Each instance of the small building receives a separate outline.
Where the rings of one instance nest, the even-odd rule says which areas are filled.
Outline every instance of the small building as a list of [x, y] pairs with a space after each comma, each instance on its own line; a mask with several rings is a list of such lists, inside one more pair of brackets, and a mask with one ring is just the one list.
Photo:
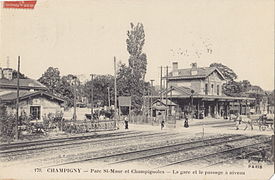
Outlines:
[[168, 110], [169, 114], [174, 115], [175, 115], [176, 111], [176, 109], [177, 105], [175, 103], [168, 99], [167, 100], [165, 99], [158, 99], [152, 103], [153, 117], [162, 116], [166, 115], [165, 114], [165, 111]]
[[[19, 79], [19, 115], [25, 114], [25, 115], [29, 116], [34, 120], [42, 120], [44, 116], [50, 113], [54, 113], [58, 112], [63, 111], [62, 105], [66, 102], [61, 98], [47, 92], [47, 87], [35, 80], [28, 78], [23, 79]], [[6, 105], [8, 113], [16, 113], [17, 89], [17, 79], [13, 77], [13, 70], [10, 68], [0, 68], [0, 103]]]
[[[28, 116], [33, 120], [42, 120], [44, 116], [48, 115], [50, 113], [54, 113], [63, 111], [62, 105], [65, 101], [62, 99], [46, 92], [38, 91], [34, 92], [28, 91], [24, 91], [24, 90], [19, 92], [19, 115], [23, 115], [24, 114]], [[0, 96], [0, 101], [1, 103], [6, 105], [7, 107], [7, 111], [10, 112], [14, 113], [16, 112], [16, 108], [17, 92], [9, 92]]]

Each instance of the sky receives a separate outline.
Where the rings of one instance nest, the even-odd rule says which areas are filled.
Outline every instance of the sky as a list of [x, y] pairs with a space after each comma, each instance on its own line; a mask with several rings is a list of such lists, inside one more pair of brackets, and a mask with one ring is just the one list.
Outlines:
[[146, 80], [155, 79], [155, 84], [159, 84], [160, 74], [160, 66], [172, 66], [172, 62], [179, 62], [179, 68], [189, 68], [191, 63], [196, 62], [199, 67], [209, 66], [212, 62], [221, 63], [233, 69], [238, 76], [238, 80], [248, 80], [254, 85], [258, 85], [267, 90], [274, 90], [274, 0], [173, 0], [169, 1], [159, 0], [38, 0], [34, 10], [12, 9], [1, 9], [0, 23], [1, 21], [0, 67], [6, 67], [8, 58], [10, 67], [16, 68], [17, 56], [21, 55], [21, 72], [31, 78], [38, 79], [49, 66], [57, 67], [62, 75], [71, 74], [83, 74], [87, 77], [91, 74], [114, 74], [113, 60], [115, 55], [117, 60], [128, 64], [128, 54], [126, 44], [127, 32], [130, 28], [130, 23], [143, 23], [145, 32], [145, 43], [143, 51], [147, 56], [148, 63], [146, 76]]

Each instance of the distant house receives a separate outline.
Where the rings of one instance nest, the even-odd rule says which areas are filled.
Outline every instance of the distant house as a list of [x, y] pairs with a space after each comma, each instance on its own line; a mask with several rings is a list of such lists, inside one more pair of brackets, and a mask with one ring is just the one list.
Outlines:
[[158, 99], [152, 103], [153, 117], [154, 117], [158, 115], [164, 115], [165, 113], [166, 108], [171, 114], [175, 114], [175, 110], [176, 104], [168, 99], [167, 98], [167, 102], [166, 99]]
[[[39, 82], [35, 80], [27, 78], [28, 79], [19, 79], [19, 115], [24, 113], [28, 116], [32, 117], [32, 119], [38, 120], [42, 120], [42, 117], [50, 113], [55, 113], [58, 111], [63, 111], [62, 104], [66, 102], [61, 98], [46, 92], [47, 88]], [[8, 113], [15, 113], [16, 109], [17, 91], [17, 79], [12, 79], [12, 69], [8, 68], [3, 68], [5, 69], [0, 68], [0, 103], [6, 105]]]
[[202, 112], [204, 116], [218, 117], [227, 115], [230, 111], [237, 110], [239, 114], [244, 114], [248, 113], [249, 106], [250, 102], [255, 100], [254, 98], [242, 97], [232, 97], [224, 95], [222, 91], [222, 86], [226, 81], [223, 75], [217, 68], [213, 67], [197, 67], [197, 63], [192, 63], [191, 68], [181, 69], [178, 68], [178, 62], [173, 62], [172, 70], [165, 79], [166, 79], [168, 85], [167, 88], [160, 93], [160, 97], [167, 98], [173, 102], [179, 107], [175, 108], [182, 112], [187, 111], [192, 111], [198, 114]]

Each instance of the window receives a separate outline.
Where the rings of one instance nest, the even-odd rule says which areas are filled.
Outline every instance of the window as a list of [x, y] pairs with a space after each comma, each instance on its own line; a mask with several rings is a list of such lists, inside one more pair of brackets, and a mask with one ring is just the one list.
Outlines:
[[211, 84], [211, 94], [214, 95], [214, 86], [215, 85]]
[[205, 95], [208, 95], [208, 84], [205, 84]]
[[217, 85], [217, 95], [220, 95], [220, 87], [221, 86]]

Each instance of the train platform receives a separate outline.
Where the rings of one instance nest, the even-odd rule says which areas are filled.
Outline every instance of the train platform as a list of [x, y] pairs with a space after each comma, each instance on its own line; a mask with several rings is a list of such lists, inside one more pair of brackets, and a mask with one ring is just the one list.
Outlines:
[[246, 124], [239, 125], [238, 131], [236, 128], [236, 123], [232, 120], [224, 119], [206, 118], [204, 119], [191, 119], [188, 121], [189, 127], [187, 128], [184, 127], [184, 120], [177, 120], [175, 124], [165, 124], [164, 128], [161, 130], [160, 124], [153, 124], [155, 125], [147, 124], [141, 124], [129, 123], [129, 129], [125, 129], [123, 121], [119, 123], [119, 129], [113, 130], [94, 132], [94, 131], [86, 133], [67, 133], [59, 131], [58, 130], [50, 132], [46, 135], [34, 135], [30, 138], [25, 138], [12, 142], [4, 142], [0, 143], [1, 144], [6, 144], [26, 142], [33, 141], [46, 140], [68, 138], [73, 138], [89, 136], [96, 136], [120, 132], [134, 131], [139, 132], [137, 131], [168, 132], [183, 133], [191, 137], [208, 135], [221, 134], [231, 134], [254, 135], [265, 135], [270, 136], [273, 134], [273, 130], [270, 127], [265, 130], [260, 130], [258, 126], [253, 125], [253, 131], [249, 125], [245, 131]]
[[[232, 120], [226, 119], [224, 119], [206, 118], [204, 119], [191, 119], [188, 121], [189, 127], [187, 128], [184, 127], [184, 120], [178, 120], [177, 119], [176, 124], [165, 124], [165, 127], [161, 130], [161, 129], [160, 125], [138, 124], [129, 124], [129, 130], [151, 131], [169, 131], [173, 132], [182, 133], [181, 132], [195, 135], [202, 134], [223, 134], [221, 133], [228, 134], [233, 134], [254, 135], [266, 135], [270, 136], [273, 134], [273, 130], [271, 128], [267, 128], [265, 131], [259, 129], [259, 126], [253, 125], [253, 131], [250, 126], [247, 126], [247, 130], [246, 128], [245, 130], [246, 124], [240, 124], [237, 131], [236, 124], [237, 123]], [[120, 126], [120, 131], [123, 131], [124, 126]]]

